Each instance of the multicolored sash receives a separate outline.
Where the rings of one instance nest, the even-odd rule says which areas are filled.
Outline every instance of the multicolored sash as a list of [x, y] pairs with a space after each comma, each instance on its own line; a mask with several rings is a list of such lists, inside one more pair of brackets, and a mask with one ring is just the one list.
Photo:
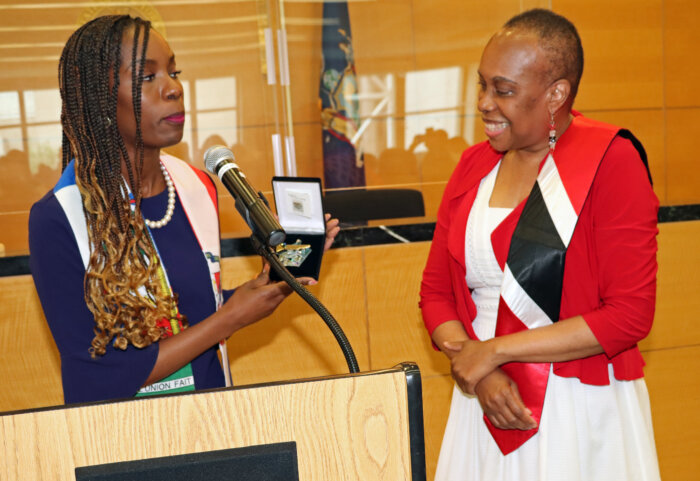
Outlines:
[[[600, 163], [613, 139], [618, 135], [631, 139], [646, 164], [646, 155], [640, 143], [627, 131], [578, 116], [566, 134], [566, 142], [557, 145], [556, 151], [548, 156], [539, 173], [535, 184], [527, 200], [512, 237], [505, 266], [495, 335], [500, 336], [532, 328], [548, 325], [559, 320], [565, 260], [566, 252]], [[509, 363], [501, 367], [517, 384], [525, 405], [531, 410], [536, 421], [540, 422], [551, 363]], [[533, 436], [538, 430], [504, 430], [497, 428], [484, 416], [488, 428], [504, 455], [512, 452]]]
[[[202, 250], [209, 270], [212, 289], [217, 309], [222, 305], [223, 299], [220, 278], [220, 241], [216, 190], [207, 175], [176, 158], [162, 153], [161, 161], [169, 173], [189, 222]], [[54, 194], [65, 212], [77, 243], [84, 266], [87, 269], [91, 250], [80, 193], [75, 181], [74, 160], [66, 168], [54, 189]], [[156, 394], [194, 389], [194, 384], [189, 388], [189, 381], [179, 381], [179, 388], [173, 383], [167, 384], [169, 377], [159, 382], [143, 388], [144, 394]], [[219, 343], [224, 373], [227, 387], [232, 385], [225, 341]], [[170, 290], [167, 273], [163, 271], [163, 279]], [[173, 332], [177, 331], [178, 327], [172, 326]]]

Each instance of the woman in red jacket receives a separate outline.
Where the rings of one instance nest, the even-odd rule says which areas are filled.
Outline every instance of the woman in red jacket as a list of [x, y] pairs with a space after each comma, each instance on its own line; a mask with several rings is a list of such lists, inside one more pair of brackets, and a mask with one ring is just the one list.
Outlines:
[[658, 201], [653, 193], [643, 147], [628, 131], [585, 118], [571, 109], [583, 68], [583, 52], [576, 28], [566, 19], [547, 10], [533, 9], [511, 19], [486, 45], [479, 68], [480, 95], [478, 104], [488, 141], [467, 149], [446, 187], [421, 288], [421, 310], [434, 344], [450, 359], [456, 384], [436, 476], [440, 480], [658, 480], [659, 476], [648, 397], [637, 343], [648, 334], [653, 320], [656, 283], [656, 245]]

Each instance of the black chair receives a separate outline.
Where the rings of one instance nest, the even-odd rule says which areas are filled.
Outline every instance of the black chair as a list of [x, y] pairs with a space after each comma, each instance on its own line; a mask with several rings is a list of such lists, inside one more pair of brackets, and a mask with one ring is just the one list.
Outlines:
[[323, 201], [325, 211], [330, 213], [344, 223], [357, 222], [365, 222], [371, 220], [400, 218], [407, 217], [421, 217], [425, 215], [425, 210], [422, 192], [412, 189], [364, 189], [335, 190], [326, 192]]

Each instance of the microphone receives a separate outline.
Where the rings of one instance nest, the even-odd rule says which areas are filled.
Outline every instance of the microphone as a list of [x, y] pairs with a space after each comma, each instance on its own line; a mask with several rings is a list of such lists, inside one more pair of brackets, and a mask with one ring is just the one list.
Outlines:
[[236, 163], [232, 152], [225, 146], [218, 145], [209, 148], [204, 155], [205, 166], [209, 172], [218, 176], [222, 183], [233, 196], [235, 200], [235, 206], [255, 235], [260, 239], [263, 244], [274, 247], [283, 242], [286, 238], [286, 234], [282, 227], [269, 210], [266, 201], [261, 192], [256, 192], [248, 182], [245, 175]]

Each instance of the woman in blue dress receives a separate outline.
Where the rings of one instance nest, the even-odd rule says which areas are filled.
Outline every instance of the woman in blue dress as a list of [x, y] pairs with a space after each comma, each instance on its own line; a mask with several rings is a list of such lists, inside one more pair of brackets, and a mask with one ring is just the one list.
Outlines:
[[[232, 333], [271, 314], [291, 291], [287, 284], [270, 282], [267, 265], [258, 276], [230, 292], [220, 289], [218, 205], [215, 186], [208, 175], [182, 161], [161, 153], [161, 149], [180, 142], [185, 119], [183, 93], [174, 55], [167, 42], [146, 21], [128, 16], [103, 16], [80, 27], [66, 43], [59, 65], [63, 136], [63, 173], [57, 185], [32, 207], [29, 224], [30, 264], [39, 298], [61, 356], [65, 403], [73, 403], [225, 386], [225, 375], [217, 355], [217, 346]], [[327, 222], [327, 249], [338, 231], [336, 219]]]

